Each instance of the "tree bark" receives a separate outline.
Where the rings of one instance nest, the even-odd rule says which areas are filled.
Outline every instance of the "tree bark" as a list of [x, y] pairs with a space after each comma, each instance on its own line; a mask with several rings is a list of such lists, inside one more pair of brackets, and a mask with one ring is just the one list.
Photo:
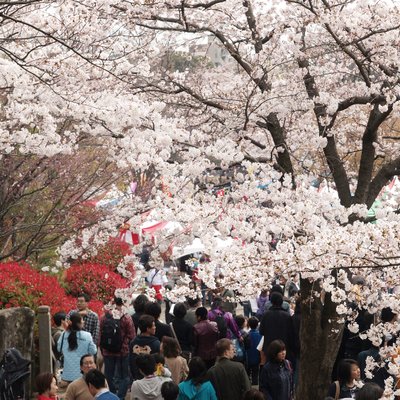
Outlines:
[[331, 378], [332, 370], [334, 363], [341, 341], [344, 325], [338, 322], [338, 317], [336, 313], [336, 304], [331, 301], [330, 294], [326, 294], [324, 301], [321, 301], [321, 290], [319, 286], [319, 281], [315, 282], [311, 282], [306, 279], [302, 279], [300, 284], [302, 301], [301, 308], [301, 316], [300, 339], [301, 347], [299, 375], [299, 381], [296, 388], [296, 399], [307, 400], [322, 399], [326, 397]]

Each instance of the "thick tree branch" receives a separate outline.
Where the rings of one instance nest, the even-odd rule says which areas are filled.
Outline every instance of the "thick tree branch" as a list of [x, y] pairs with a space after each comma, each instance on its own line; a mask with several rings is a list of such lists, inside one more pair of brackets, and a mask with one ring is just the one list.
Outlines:
[[368, 193], [366, 197], [366, 203], [367, 207], [371, 207], [374, 202], [382, 189], [388, 182], [391, 179], [396, 175], [400, 175], [400, 156], [393, 160], [383, 165], [372, 180], [369, 186]]
[[375, 154], [376, 152], [375, 147], [377, 140], [379, 126], [382, 124], [392, 111], [393, 107], [392, 105], [388, 105], [388, 110], [383, 113], [379, 111], [379, 104], [375, 104], [373, 110], [371, 110], [367, 124], [362, 139], [362, 149], [358, 175], [358, 181], [356, 191], [354, 197], [354, 203], [364, 203], [368, 193], [368, 188], [371, 181], [375, 159]]

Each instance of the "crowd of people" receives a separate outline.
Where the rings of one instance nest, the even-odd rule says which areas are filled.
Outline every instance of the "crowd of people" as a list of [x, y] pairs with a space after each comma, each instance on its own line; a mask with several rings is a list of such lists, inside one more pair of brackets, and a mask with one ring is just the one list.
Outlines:
[[[60, 386], [66, 388], [64, 400], [114, 399], [149, 400], [244, 400], [258, 399], [273, 400], [293, 400], [299, 366], [301, 312], [297, 286], [275, 284], [268, 290], [262, 291], [257, 300], [257, 311], [242, 303], [244, 315], [237, 315], [235, 303], [226, 301], [222, 292], [214, 294], [208, 308], [204, 306], [204, 298], [188, 298], [186, 303], [167, 304], [163, 320], [169, 323], [161, 322], [161, 298], [151, 301], [143, 294], [137, 295], [132, 304], [135, 312], [129, 314], [121, 298], [114, 299], [114, 308], [100, 318], [87, 307], [89, 299], [85, 293], [77, 297], [77, 309], [54, 315], [55, 328], [53, 333], [55, 357], [62, 366]], [[368, 381], [360, 372], [359, 365], [365, 363], [366, 357], [374, 354], [371, 349], [360, 351], [349, 359], [349, 341], [354, 346], [354, 337], [350, 338], [345, 333], [342, 348], [346, 349], [346, 353], [339, 352], [339, 361], [326, 399], [355, 398], [359, 400], [379, 399], [382, 394], [383, 377], [378, 374], [360, 389], [361, 378]], [[54, 399], [57, 381], [52, 374], [41, 374], [38, 379], [39, 400]], [[383, 318], [395, 318], [394, 314], [387, 311]]]

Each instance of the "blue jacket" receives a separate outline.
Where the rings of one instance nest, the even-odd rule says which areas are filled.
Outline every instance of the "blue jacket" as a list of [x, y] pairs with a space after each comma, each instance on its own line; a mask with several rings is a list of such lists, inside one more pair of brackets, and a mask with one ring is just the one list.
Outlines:
[[[246, 351], [246, 353], [247, 365], [251, 366], [258, 365], [260, 362], [260, 353], [257, 349], [257, 347], [262, 337], [257, 329], [251, 329], [249, 332], [247, 337], [245, 341]], [[247, 347], [246, 345], [247, 343], [248, 345]]]
[[179, 391], [178, 400], [217, 400], [216, 392], [213, 386], [209, 380], [203, 383], [198, 387], [193, 384], [192, 380], [184, 381], [179, 384]]
[[97, 397], [96, 396], [96, 400], [119, 400], [118, 396], [117, 396], [109, 391], [103, 393]]
[[77, 332], [77, 337], [78, 347], [71, 351], [69, 349], [68, 338], [71, 332], [67, 330], [62, 334], [58, 340], [57, 345], [57, 350], [63, 354], [64, 362], [64, 366], [61, 378], [66, 381], [74, 381], [82, 376], [80, 368], [80, 360], [82, 356], [86, 354], [90, 354], [95, 355], [97, 351], [96, 345], [93, 341], [92, 337], [90, 333], [82, 330]]

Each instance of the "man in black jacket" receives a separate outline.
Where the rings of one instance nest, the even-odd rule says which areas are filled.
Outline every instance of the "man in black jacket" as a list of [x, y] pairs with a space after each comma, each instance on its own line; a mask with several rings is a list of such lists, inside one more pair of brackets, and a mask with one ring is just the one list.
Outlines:
[[265, 312], [261, 320], [259, 331], [262, 336], [264, 336], [263, 351], [266, 355], [267, 346], [273, 341], [279, 339], [286, 344], [287, 357], [294, 365], [295, 359], [295, 333], [292, 319], [289, 313], [282, 308], [283, 300], [283, 296], [277, 292], [273, 292], [270, 299], [272, 306], [269, 310]]
[[133, 376], [134, 380], [143, 378], [136, 365], [136, 360], [139, 354], [149, 354], [158, 353], [160, 350], [160, 342], [157, 337], [154, 336], [156, 328], [155, 321], [153, 317], [149, 315], [142, 315], [139, 320], [138, 327], [140, 331], [140, 335], [136, 336], [129, 344], [129, 362], [131, 374]]
[[173, 334], [170, 326], [158, 320], [161, 314], [161, 307], [159, 303], [155, 302], [150, 302], [146, 304], [145, 309], [145, 314], [147, 314], [153, 316], [155, 320], [155, 324], [156, 328], [155, 335], [159, 340], [161, 343], [163, 336], [173, 337]]

